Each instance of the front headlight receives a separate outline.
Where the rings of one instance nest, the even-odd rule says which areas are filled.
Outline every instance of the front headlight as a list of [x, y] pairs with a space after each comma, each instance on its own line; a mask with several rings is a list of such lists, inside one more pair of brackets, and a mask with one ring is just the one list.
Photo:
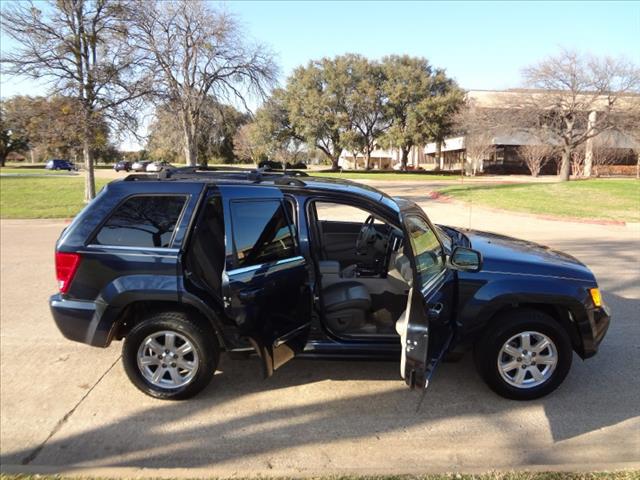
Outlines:
[[588, 290], [590, 291], [589, 292], [592, 300], [596, 308], [597, 307], [602, 307], [602, 299], [601, 294], [599, 290], [599, 288], [592, 288]]

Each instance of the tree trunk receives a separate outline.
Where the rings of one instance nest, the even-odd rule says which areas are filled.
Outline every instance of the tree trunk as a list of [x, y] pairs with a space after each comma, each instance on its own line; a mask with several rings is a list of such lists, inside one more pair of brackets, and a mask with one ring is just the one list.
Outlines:
[[532, 177], [536, 178], [539, 176], [540, 168], [538, 165], [531, 165], [530, 167], [529, 165], [530, 172]]
[[30, 153], [31, 163], [34, 164], [35, 162], [35, 157], [34, 150], [32, 149], [30, 149]]
[[570, 181], [571, 163], [571, 150], [567, 147], [565, 147], [562, 152], [561, 163], [559, 177], [561, 181]]
[[475, 176], [477, 171], [477, 166], [479, 161], [478, 158], [480, 158], [474, 155], [470, 155], [472, 156], [467, 155], [464, 170], [467, 176]]
[[337, 157], [331, 157], [332, 166], [330, 170], [337, 171], [339, 170], [339, 156]]
[[0, 166], [3, 167], [5, 166], [6, 160], [6, 155], [1, 155], [0, 158]]
[[84, 199], [85, 203], [90, 202], [95, 196], [95, 185], [94, 168], [89, 139], [88, 137], [89, 133], [85, 131], [85, 137], [83, 140], [83, 154], [85, 170], [85, 192]]
[[435, 166], [434, 170], [436, 171], [440, 171], [443, 167], [441, 158], [442, 156], [442, 142], [437, 140], [436, 145], [435, 162]]
[[403, 171], [407, 171], [407, 166], [408, 158], [409, 148], [403, 147], [401, 149], [402, 154], [401, 159], [401, 170]]
[[197, 148], [196, 135], [197, 131], [196, 124], [196, 120], [191, 112], [184, 107], [181, 112], [181, 121], [183, 129], [185, 162], [187, 166], [193, 167], [197, 167]]
[[[583, 173], [583, 177], [590, 177], [592, 173], [593, 160], [594, 154], [593, 156], [594, 138], [592, 137], [587, 140], [585, 146], [585, 161]], [[593, 130], [595, 126], [597, 119], [597, 111], [591, 111], [588, 117], [588, 130]]]
[[583, 174], [584, 177], [588, 178], [592, 176], [593, 164], [593, 148], [592, 144], [594, 139], [590, 139], [586, 141], [586, 145]]
[[197, 165], [197, 155], [195, 143], [195, 139], [187, 129], [185, 129], [184, 136], [184, 146], [185, 162], [187, 166], [196, 167]]

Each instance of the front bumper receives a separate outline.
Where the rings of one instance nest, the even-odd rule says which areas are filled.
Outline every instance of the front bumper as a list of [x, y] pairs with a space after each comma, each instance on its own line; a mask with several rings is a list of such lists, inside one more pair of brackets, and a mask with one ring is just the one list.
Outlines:
[[588, 323], [585, 327], [581, 329], [584, 353], [583, 358], [589, 358], [593, 356], [597, 353], [598, 349], [608, 330], [611, 320], [611, 315], [610, 310], [604, 303], [602, 307], [590, 309], [587, 313], [588, 317]]
[[67, 339], [95, 346], [106, 347], [109, 343], [109, 331], [106, 332], [99, 328], [100, 319], [94, 302], [71, 300], [63, 298], [61, 294], [56, 294], [51, 296], [49, 302], [51, 313], [58, 328]]

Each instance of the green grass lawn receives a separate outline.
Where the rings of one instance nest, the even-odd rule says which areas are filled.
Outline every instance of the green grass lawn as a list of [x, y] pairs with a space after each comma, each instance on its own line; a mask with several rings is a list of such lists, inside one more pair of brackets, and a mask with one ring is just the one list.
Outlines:
[[588, 219], [602, 219], [640, 222], [640, 181], [635, 179], [594, 179], [556, 183], [496, 185], [492, 186], [455, 186], [440, 188], [439, 192], [456, 199], [501, 209], [564, 217], [574, 217]]
[[[69, 175], [70, 172], [64, 170], [56, 170], [58, 171], [44, 169], [44, 167], [40, 168], [22, 168], [8, 167], [4, 167], [0, 169], [0, 174], [7, 174], [16, 175], [14, 174], [25, 175]], [[77, 174], [77, 172], [71, 172], [73, 174]]]
[[[84, 177], [62, 176], [58, 177], [53, 175], [48, 178], [44, 177], [0, 177], [0, 218], [19, 218], [23, 219], [42, 218], [69, 218], [77, 214], [84, 205], [83, 199], [84, 189]], [[109, 181], [105, 179], [96, 179], [96, 187], [98, 191]]]
[[435, 180], [460, 180], [460, 175], [449, 175], [417, 173], [387, 172], [376, 173], [374, 172], [356, 172], [352, 171], [346, 172], [332, 172], [307, 170], [306, 173], [313, 176], [319, 176], [331, 178], [339, 178], [353, 180], [370, 180], [393, 181], [422, 181], [427, 182]]
[[[640, 181], [633, 179], [595, 179], [586, 181], [574, 181], [563, 183], [513, 184], [507, 185], [454, 185], [441, 188], [440, 192], [457, 199], [496, 208], [564, 217], [572, 217], [640, 222]], [[52, 175], [45, 177], [28, 176], [22, 177], [0, 176], [0, 218], [68, 218], [73, 216], [84, 206], [83, 199], [84, 178], [80, 176]], [[457, 178], [436, 175], [381, 173], [343, 174], [333, 173], [329, 176], [344, 178], [360, 178], [416, 180], [426, 181], [430, 179]], [[97, 190], [109, 180], [97, 179]]]

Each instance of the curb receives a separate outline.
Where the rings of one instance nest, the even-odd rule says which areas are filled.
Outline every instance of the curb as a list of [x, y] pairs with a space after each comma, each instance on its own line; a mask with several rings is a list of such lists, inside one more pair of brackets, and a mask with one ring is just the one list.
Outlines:
[[253, 469], [241, 470], [226, 467], [166, 468], [122, 467], [95, 467], [78, 465], [60, 466], [45, 466], [1, 465], [0, 473], [12, 475], [53, 475], [65, 478], [80, 478], [161, 479], [232, 478], [324, 478], [344, 476], [376, 476], [381, 475], [392, 476], [440, 474], [444, 475], [469, 474], [483, 474], [517, 472], [548, 472], [581, 473], [627, 471], [640, 471], [640, 462], [615, 462], [605, 463], [550, 464], [495, 467], [457, 467], [453, 465], [444, 468], [410, 469], [401, 469], [341, 468], [317, 470], [293, 469], [271, 469], [257, 470]]
[[[619, 220], [603, 219], [591, 219], [579, 217], [568, 217], [540, 214], [503, 209], [482, 205], [478, 205], [483, 209], [494, 212], [499, 213], [513, 214], [545, 220], [576, 223], [615, 226], [628, 226], [632, 222], [628, 222]], [[450, 203], [455, 203], [467, 205], [472, 202], [462, 201], [436, 191], [427, 192], [427, 197], [432, 200]]]

